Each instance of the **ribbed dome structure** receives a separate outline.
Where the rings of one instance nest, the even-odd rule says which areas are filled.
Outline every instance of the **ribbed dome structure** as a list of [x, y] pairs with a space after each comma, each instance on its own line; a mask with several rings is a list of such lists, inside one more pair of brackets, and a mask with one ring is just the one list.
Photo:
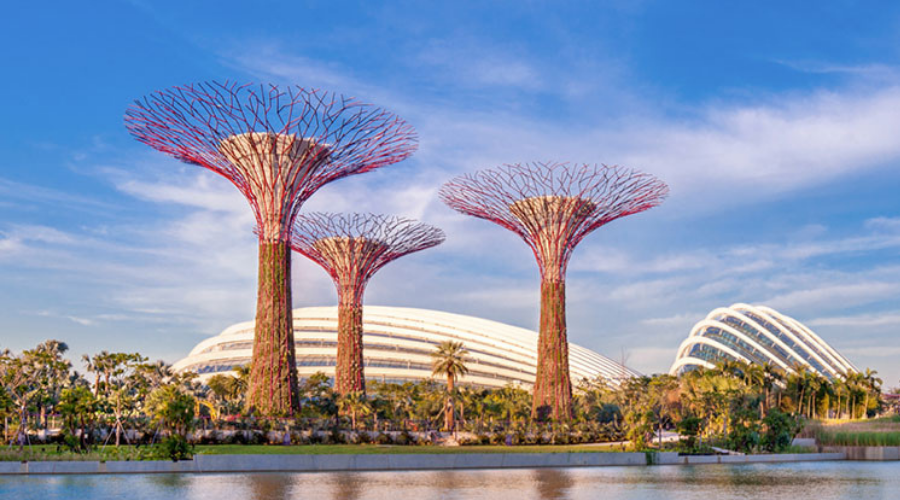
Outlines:
[[[534, 383], [537, 356], [536, 349], [538, 337], [536, 332], [484, 319], [438, 311], [408, 308], [366, 306], [363, 315], [363, 336], [366, 379], [399, 383], [431, 378], [431, 354], [443, 340], [461, 341], [469, 352], [469, 374], [460, 378], [460, 383], [496, 388], [512, 383], [530, 387]], [[333, 377], [336, 363], [337, 326], [337, 307], [310, 307], [293, 310], [293, 316], [298, 376], [302, 378], [321, 372]], [[216, 336], [200, 342], [187, 357], [174, 364], [175, 371], [196, 371], [203, 381], [218, 373], [227, 373], [237, 366], [248, 363], [251, 359], [254, 322], [235, 324]], [[576, 383], [583, 378], [594, 379], [598, 374], [614, 384], [640, 374], [595, 352], [570, 343], [570, 374]]]
[[726, 308], [718, 308], [709, 313], [706, 318], [695, 325], [687, 339], [680, 346], [670, 373], [676, 375], [700, 367], [712, 368], [716, 363], [727, 360], [736, 360], [755, 363], [770, 363], [789, 372], [797, 365], [802, 365], [829, 379], [858, 371], [856, 367], [812, 331], [796, 320], [767, 307], [738, 303]]

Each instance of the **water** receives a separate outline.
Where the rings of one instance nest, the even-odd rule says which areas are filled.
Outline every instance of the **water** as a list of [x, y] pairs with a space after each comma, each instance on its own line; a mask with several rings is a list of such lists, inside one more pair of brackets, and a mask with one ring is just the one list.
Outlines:
[[871, 500], [900, 498], [900, 463], [821, 462], [771, 465], [721, 465], [511, 470], [338, 473], [261, 473], [243, 474], [75, 476], [0, 477], [0, 498], [22, 500], [82, 499], [103, 500], [183, 499], [188, 500], [266, 499], [403, 500], [455, 499], [520, 500], [538, 499], [697, 500], [723, 499], [806, 500], [860, 499]]

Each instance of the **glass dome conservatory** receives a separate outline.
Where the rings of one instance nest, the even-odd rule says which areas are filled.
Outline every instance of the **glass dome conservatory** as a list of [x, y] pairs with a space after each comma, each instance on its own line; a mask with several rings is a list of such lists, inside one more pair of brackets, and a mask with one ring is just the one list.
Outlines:
[[[437, 311], [409, 308], [365, 306], [363, 319], [364, 367], [366, 379], [400, 383], [431, 378], [431, 354], [443, 340], [461, 341], [468, 352], [468, 374], [460, 378], [460, 382], [483, 387], [502, 387], [510, 383], [528, 387], [533, 385], [536, 372], [537, 332], [489, 320]], [[293, 312], [297, 369], [301, 379], [319, 372], [333, 377], [336, 363], [337, 327], [337, 307], [310, 307], [297, 309]], [[254, 322], [244, 322], [229, 327], [220, 334], [199, 343], [187, 356], [172, 367], [178, 371], [196, 371], [202, 381], [218, 373], [226, 373], [250, 361], [253, 344]], [[640, 374], [591, 350], [569, 343], [570, 374], [575, 385], [583, 378], [592, 379], [599, 375], [613, 384]]]
[[790, 372], [797, 366], [803, 366], [829, 379], [857, 371], [856, 367], [824, 341], [814, 332], [796, 320], [767, 307], [738, 303], [726, 308], [718, 308], [709, 313], [706, 318], [695, 325], [687, 338], [679, 347], [675, 361], [670, 370], [670, 374], [680, 374], [699, 367], [712, 368], [716, 363], [727, 360], [760, 363], [770, 363]]

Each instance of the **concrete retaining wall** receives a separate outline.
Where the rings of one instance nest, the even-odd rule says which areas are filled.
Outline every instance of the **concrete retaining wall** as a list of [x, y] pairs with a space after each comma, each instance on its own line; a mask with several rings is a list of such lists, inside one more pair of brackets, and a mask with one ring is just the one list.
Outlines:
[[739, 464], [762, 463], [800, 462], [811, 461], [828, 461], [845, 460], [849, 457], [843, 452], [829, 452], [827, 453], [789, 454], [743, 455], [680, 456], [676, 453], [660, 453], [658, 460], [659, 465], [673, 465], [677, 464], [690, 465], [713, 464]]
[[[475, 469], [625, 466], [643, 466], [647, 464], [647, 455], [643, 453], [497, 453], [491, 454], [468, 453], [464, 454], [400, 454], [378, 455], [196, 455], [193, 460], [176, 462], [166, 461], [55, 462], [0, 462], [0, 474], [75, 474], [263, 472], [375, 471], [410, 470]], [[830, 453], [766, 455], [679, 456], [675, 453], [662, 453], [656, 456], [656, 464], [664, 465], [732, 464], [841, 460], [848, 458], [844, 452]]]
[[839, 447], [829, 446], [827, 447], [821, 447], [823, 451], [839, 452], [847, 454], [847, 460], [874, 461], [896, 461], [900, 460], [900, 447]]

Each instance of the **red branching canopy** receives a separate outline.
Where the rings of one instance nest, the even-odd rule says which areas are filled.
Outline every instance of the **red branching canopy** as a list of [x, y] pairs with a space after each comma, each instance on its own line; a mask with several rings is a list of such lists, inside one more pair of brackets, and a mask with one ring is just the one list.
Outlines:
[[152, 93], [130, 106], [126, 113], [126, 128], [140, 141], [185, 162], [199, 165], [226, 177], [239, 188], [253, 206], [261, 239], [267, 241], [288, 241], [293, 221], [302, 203], [324, 184], [345, 176], [364, 172], [400, 161], [413, 153], [417, 145], [417, 134], [404, 120], [375, 106], [333, 93], [299, 87], [279, 87], [274, 85], [209, 82], [173, 88]]
[[294, 250], [310, 258], [326, 270], [339, 288], [353, 292], [355, 296], [360, 296], [368, 280], [380, 269], [388, 263], [402, 256], [438, 245], [444, 241], [445, 235], [441, 229], [401, 217], [369, 214], [345, 214], [311, 213], [299, 215], [295, 222], [291, 245]]
[[515, 164], [464, 175], [447, 182], [440, 191], [440, 197], [448, 206], [462, 213], [494, 222], [518, 234], [532, 249], [540, 266], [542, 276], [552, 281], [564, 281], [565, 271], [572, 252], [577, 244], [590, 232], [618, 218], [643, 211], [660, 204], [669, 191], [667, 185], [651, 175], [616, 166], [546, 162]]

